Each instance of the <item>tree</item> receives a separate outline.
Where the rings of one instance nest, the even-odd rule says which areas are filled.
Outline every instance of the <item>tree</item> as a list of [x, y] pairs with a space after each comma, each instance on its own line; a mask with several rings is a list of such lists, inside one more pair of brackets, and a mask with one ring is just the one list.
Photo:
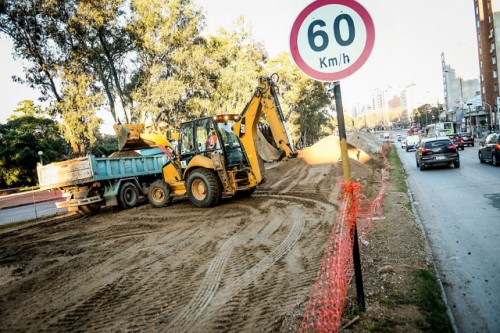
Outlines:
[[63, 122], [60, 126], [67, 142], [71, 144], [74, 153], [78, 155], [84, 155], [86, 152], [86, 148], [94, 144], [101, 120], [95, 116], [95, 109], [99, 106], [102, 99], [102, 95], [93, 95], [89, 88], [90, 82], [90, 78], [82, 73], [72, 73], [66, 69], [63, 78], [62, 91], [64, 97], [56, 103], [57, 110], [60, 110]]
[[251, 97], [256, 86], [258, 78], [262, 75], [264, 65], [266, 58], [265, 50], [261, 44], [255, 41], [252, 35], [251, 27], [245, 23], [242, 16], [235, 23], [233, 30], [220, 29], [217, 35], [209, 37], [208, 42], [209, 54], [217, 66], [213, 75], [213, 89], [210, 93], [211, 106], [206, 115], [210, 115], [220, 113], [238, 113], [242, 112]]
[[[50, 111], [64, 119], [73, 119], [72, 110], [77, 110], [78, 118], [94, 119], [96, 108], [105, 108], [106, 104], [101, 96], [103, 91], [107, 99], [109, 108], [115, 120], [119, 120], [115, 111], [115, 94], [119, 96], [124, 108], [131, 104], [123, 89], [124, 81], [119, 69], [126, 59], [129, 43], [125, 30], [120, 26], [121, 18], [125, 15], [124, 6], [126, 0], [32, 0], [22, 1], [4, 0], [0, 16], [0, 30], [12, 39], [14, 46], [14, 56], [26, 60], [27, 65], [24, 69], [25, 77], [14, 80], [40, 89], [44, 99], [53, 101]], [[84, 144], [83, 137], [90, 141], [95, 140], [88, 134], [93, 132], [87, 126], [80, 126], [64, 133], [73, 146]], [[83, 108], [80, 100], [76, 99], [72, 89], [67, 89], [71, 85], [75, 85], [78, 80], [79, 91], [85, 90], [85, 96], [96, 95], [100, 98], [86, 102], [88, 107]], [[70, 103], [80, 103], [75, 106]], [[87, 85], [84, 89], [81, 84]], [[126, 114], [124, 119], [128, 121]]]
[[[26, 109], [25, 115], [21, 115], [10, 118], [5, 125], [0, 123], [0, 187], [28, 185], [33, 185], [37, 183], [36, 166], [39, 161], [38, 151], [43, 151], [43, 159], [45, 163], [61, 160], [66, 158], [69, 152], [69, 147], [65, 142], [59, 130], [58, 125], [55, 121], [42, 117], [35, 112], [36, 107]], [[24, 101], [25, 106], [31, 104]]]
[[138, 69], [134, 74], [130, 88], [134, 101], [133, 120], [144, 123], [148, 119], [156, 120], [161, 119], [171, 124], [183, 118], [200, 115], [200, 99], [207, 99], [207, 95], [210, 85], [207, 75], [210, 62], [204, 45], [206, 41], [199, 35], [205, 21], [201, 11], [189, 0], [173, 0], [169, 1], [155, 0], [133, 0], [131, 6], [133, 14], [131, 22], [127, 28], [133, 37], [134, 46], [137, 53], [135, 59]]

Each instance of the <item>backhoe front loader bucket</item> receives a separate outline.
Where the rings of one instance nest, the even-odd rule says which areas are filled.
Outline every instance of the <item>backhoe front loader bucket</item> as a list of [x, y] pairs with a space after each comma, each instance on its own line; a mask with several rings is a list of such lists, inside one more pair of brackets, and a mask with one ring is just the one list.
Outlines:
[[144, 149], [160, 146], [168, 146], [169, 143], [166, 137], [166, 131], [162, 133], [161, 131], [151, 131], [147, 129], [144, 124], [132, 124], [120, 125], [114, 124], [114, 128], [118, 141], [118, 147], [119, 151], [135, 150]]

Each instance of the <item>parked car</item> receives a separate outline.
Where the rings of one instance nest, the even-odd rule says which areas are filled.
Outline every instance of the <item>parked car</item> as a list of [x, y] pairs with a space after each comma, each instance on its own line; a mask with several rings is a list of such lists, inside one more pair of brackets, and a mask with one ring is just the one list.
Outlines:
[[406, 141], [405, 148], [407, 152], [413, 149], [417, 149], [417, 146], [421, 138], [420, 136], [416, 135], [410, 135], [412, 136], [408, 136], [405, 141]]
[[398, 132], [397, 136], [397, 140], [399, 143], [402, 139], [401, 133], [400, 135]]
[[487, 135], [485, 139], [480, 143], [480, 147], [478, 152], [478, 156], [481, 163], [490, 162], [495, 166], [500, 166], [500, 133], [492, 133]]
[[457, 147], [459, 149], [464, 150], [465, 145], [464, 143], [464, 139], [457, 134], [451, 134], [447, 135], [450, 139]]
[[460, 157], [457, 148], [448, 137], [435, 137], [433, 138], [425, 138], [420, 141], [415, 154], [417, 168], [418, 166], [422, 172], [427, 166], [441, 165], [452, 165], [456, 168], [460, 168]]
[[464, 145], [470, 146], [474, 146], [474, 140], [475, 138], [473, 134], [469, 132], [462, 132], [458, 134], [460, 135], [459, 136], [463, 138]]

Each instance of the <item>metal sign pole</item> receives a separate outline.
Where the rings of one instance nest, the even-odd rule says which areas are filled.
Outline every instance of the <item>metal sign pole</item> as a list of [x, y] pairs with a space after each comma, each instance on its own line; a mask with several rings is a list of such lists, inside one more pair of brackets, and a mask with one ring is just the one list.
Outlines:
[[[351, 178], [350, 161], [349, 163], [347, 140], [344, 116], [343, 111], [341, 91], [339, 81], [333, 83], [335, 102], [336, 107], [338, 124], [340, 145], [343, 170], [344, 180], [346, 182], [350, 182]], [[358, 304], [360, 311], [364, 312], [366, 308], [365, 305], [365, 300], [362, 276], [361, 264], [358, 239], [357, 223], [354, 223], [353, 248], [353, 260], [355, 277], [357, 297]], [[352, 207], [352, 192], [346, 193], [348, 202], [347, 203], [348, 208]]]

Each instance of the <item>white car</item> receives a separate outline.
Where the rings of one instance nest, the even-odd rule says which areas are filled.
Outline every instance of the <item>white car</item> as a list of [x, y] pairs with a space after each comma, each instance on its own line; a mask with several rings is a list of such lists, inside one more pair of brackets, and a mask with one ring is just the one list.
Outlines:
[[411, 135], [413, 136], [408, 136], [405, 141], [405, 148], [407, 152], [413, 149], [414, 150], [416, 150], [418, 145], [420, 141], [420, 136], [416, 135]]

